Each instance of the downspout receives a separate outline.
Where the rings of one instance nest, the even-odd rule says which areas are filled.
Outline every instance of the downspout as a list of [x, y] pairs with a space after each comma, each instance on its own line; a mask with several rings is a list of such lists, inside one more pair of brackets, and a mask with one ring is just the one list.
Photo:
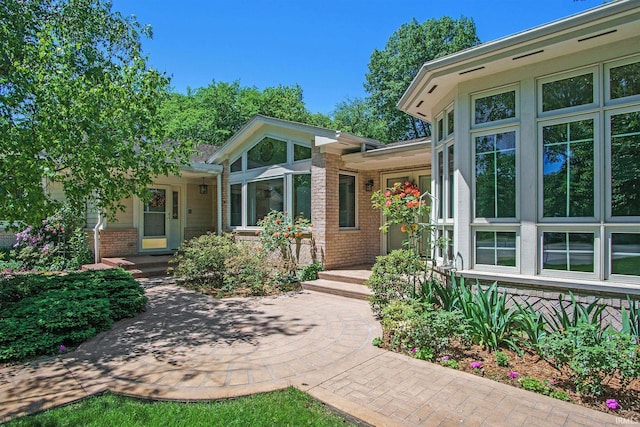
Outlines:
[[222, 234], [222, 211], [223, 213], [222, 204], [222, 176], [220, 172], [216, 177], [217, 189], [217, 234], [220, 235]]
[[102, 228], [103, 222], [103, 218], [101, 212], [98, 212], [98, 219], [96, 224], [93, 229], [94, 235], [94, 263], [99, 264], [101, 260], [100, 253], [100, 234], [99, 232]]

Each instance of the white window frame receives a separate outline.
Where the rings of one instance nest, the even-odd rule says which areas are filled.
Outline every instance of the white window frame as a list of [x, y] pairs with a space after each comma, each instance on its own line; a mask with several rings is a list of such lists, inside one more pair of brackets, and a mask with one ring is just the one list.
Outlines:
[[[564, 223], [568, 224], [573, 223], [590, 223], [599, 222], [601, 217], [602, 203], [601, 199], [602, 195], [602, 176], [601, 172], [602, 164], [602, 145], [600, 141], [601, 130], [599, 118], [599, 114], [595, 113], [590, 113], [581, 115], [564, 115], [550, 119], [538, 122], [538, 186], [538, 221], [540, 224], [557, 223]], [[543, 127], [580, 121], [592, 119], [594, 123], [594, 186], [593, 190], [594, 200], [594, 217], [544, 217], [544, 166]]]
[[[485, 128], [516, 123], [519, 123], [520, 119], [520, 90], [519, 83], [510, 84], [471, 94], [471, 104], [470, 102], [471, 114], [470, 119], [471, 125], [471, 129], [481, 129]], [[475, 104], [478, 99], [513, 91], [515, 94], [515, 106], [514, 117], [476, 124], [475, 121], [476, 114], [475, 113]]]
[[611, 87], [610, 72], [612, 68], [616, 68], [622, 66], [640, 62], [640, 55], [633, 55], [625, 58], [610, 62], [604, 64], [604, 94], [605, 106], [612, 106], [636, 102], [640, 102], [640, 94], [630, 96], [622, 98], [614, 99], [610, 99], [610, 91]]
[[[294, 144], [312, 148], [312, 144], [271, 133], [261, 133], [248, 144], [244, 145], [241, 152], [229, 157], [235, 161], [242, 157], [242, 171], [230, 173], [227, 185], [227, 192], [229, 199], [227, 206], [227, 227], [232, 230], [242, 231], [247, 230], [258, 230], [262, 227], [254, 226], [248, 226], [248, 183], [281, 178], [283, 182], [284, 193], [283, 210], [291, 212], [293, 203], [292, 193], [293, 183], [292, 175], [301, 174], [311, 174], [312, 158], [294, 161]], [[247, 170], [247, 153], [266, 137], [282, 141], [287, 144], [287, 162]], [[241, 202], [241, 225], [231, 225], [231, 203], [230, 199], [231, 185], [240, 184], [242, 189]], [[229, 171], [231, 163], [229, 161]]]
[[[472, 242], [472, 249], [471, 253], [473, 262], [473, 270], [508, 273], [520, 273], [520, 226], [507, 225], [497, 226], [493, 225], [488, 227], [482, 226], [474, 226], [471, 228], [472, 234], [471, 238]], [[477, 262], [476, 243], [476, 232], [500, 232], [515, 233], [515, 266], [506, 266], [483, 264]]]
[[[539, 119], [561, 115], [573, 114], [590, 110], [596, 109], [600, 107], [600, 67], [597, 65], [590, 65], [592, 66], [583, 67], [538, 78], [536, 83], [537, 99], [537, 116]], [[590, 73], [593, 73], [593, 103], [559, 109], [543, 112], [543, 85], [552, 82], [582, 75]]]
[[[482, 224], [505, 223], [520, 223], [520, 159], [520, 128], [519, 124], [506, 125], [494, 127], [480, 131], [471, 133], [472, 157], [472, 225]], [[480, 137], [484, 136], [493, 135], [500, 133], [505, 133], [515, 131], [516, 170], [515, 213], [515, 217], [502, 217], [492, 218], [478, 217], [476, 213], [476, 157], [476, 137]]]
[[622, 108], [612, 109], [605, 111], [605, 132], [604, 130], [606, 148], [605, 146], [605, 177], [607, 185], [605, 189], [606, 205], [606, 210], [605, 214], [606, 222], [611, 223], [636, 223], [640, 222], [640, 216], [612, 216], [612, 177], [611, 162], [612, 156], [611, 151], [612, 147], [611, 132], [611, 117], [617, 115], [635, 112], [640, 113], [640, 105], [634, 105]]
[[[601, 249], [602, 245], [600, 227], [599, 225], [589, 226], [581, 226], [556, 225], [552, 226], [538, 226], [538, 271], [540, 276], [564, 278], [569, 278], [589, 280], [598, 280], [602, 275], [602, 264], [600, 261], [602, 256]], [[594, 250], [593, 254], [594, 264], [594, 273], [587, 272], [546, 269], [543, 268], [544, 250], [543, 233], [588, 233], [594, 235]]]
[[355, 206], [354, 211], [355, 218], [353, 227], [343, 227], [339, 225], [339, 213], [340, 209], [339, 202], [340, 204], [339, 195], [339, 188], [336, 190], [338, 194], [338, 227], [340, 231], [359, 230], [359, 196], [358, 173], [348, 171], [338, 170], [338, 178], [337, 182], [339, 187], [339, 181], [340, 175], [346, 175], [354, 177], [354, 190]]
[[612, 273], [612, 257], [613, 253], [612, 242], [612, 234], [619, 233], [640, 234], [640, 230], [638, 227], [620, 226], [615, 225], [606, 227], [605, 235], [606, 237], [605, 241], [606, 247], [605, 249], [606, 257], [605, 267], [606, 265], [605, 277], [610, 280], [617, 282], [633, 284], [638, 284], [640, 281], [640, 276], [616, 274]]

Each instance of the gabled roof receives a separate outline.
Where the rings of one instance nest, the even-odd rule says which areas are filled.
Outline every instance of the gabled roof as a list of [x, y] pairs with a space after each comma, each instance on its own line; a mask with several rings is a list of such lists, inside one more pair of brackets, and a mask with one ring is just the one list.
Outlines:
[[486, 43], [425, 63], [397, 104], [398, 108], [417, 118], [427, 121], [433, 121], [431, 114], [432, 106], [453, 89], [461, 82], [524, 66], [618, 41], [640, 36], [640, 0], [620, 0], [607, 3], [601, 6], [509, 36]]
[[312, 125], [260, 115], [255, 115], [246, 123], [218, 150], [207, 160], [207, 163], [219, 163], [225, 160], [243, 144], [247, 138], [264, 127], [269, 126], [273, 126], [283, 129], [296, 131], [308, 134], [314, 137], [316, 146], [325, 146], [338, 145], [356, 147], [366, 146], [375, 147], [383, 146], [377, 141], [372, 139], [360, 137], [349, 133], [324, 128]]

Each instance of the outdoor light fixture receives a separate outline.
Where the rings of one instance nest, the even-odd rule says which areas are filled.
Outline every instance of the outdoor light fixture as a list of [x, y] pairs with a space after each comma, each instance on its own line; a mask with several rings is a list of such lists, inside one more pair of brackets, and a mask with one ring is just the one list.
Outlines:
[[373, 179], [369, 179], [365, 184], [365, 191], [367, 192], [371, 192], [373, 189], [374, 183]]
[[208, 185], [204, 183], [204, 178], [202, 178], [202, 183], [203, 184], [199, 185], [199, 190], [200, 194], [204, 194], [203, 195], [208, 193]]

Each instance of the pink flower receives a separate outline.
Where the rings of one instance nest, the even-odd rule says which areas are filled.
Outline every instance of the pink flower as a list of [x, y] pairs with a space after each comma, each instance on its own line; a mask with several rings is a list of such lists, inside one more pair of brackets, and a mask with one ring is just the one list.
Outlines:
[[520, 374], [519, 373], [515, 371], [511, 371], [509, 374], [509, 377], [512, 378], [516, 378], [520, 376]]
[[448, 356], [442, 356], [441, 359], [442, 362], [446, 362], [449, 361], [450, 357]]
[[619, 408], [619, 403], [614, 399], [607, 399], [606, 402], [606, 406], [610, 409], [615, 410]]
[[478, 369], [482, 367], [483, 365], [484, 364], [480, 361], [474, 361], [476, 362], [472, 362], [470, 365], [472, 369]]
[[386, 206], [389, 207], [392, 205], [392, 201], [391, 200], [387, 200], [385, 203]]
[[413, 354], [417, 353], [417, 348], [414, 347], [412, 350], [412, 353], [415, 353]]
[[59, 350], [60, 352], [64, 352], [68, 349], [63, 345], [60, 345]]

